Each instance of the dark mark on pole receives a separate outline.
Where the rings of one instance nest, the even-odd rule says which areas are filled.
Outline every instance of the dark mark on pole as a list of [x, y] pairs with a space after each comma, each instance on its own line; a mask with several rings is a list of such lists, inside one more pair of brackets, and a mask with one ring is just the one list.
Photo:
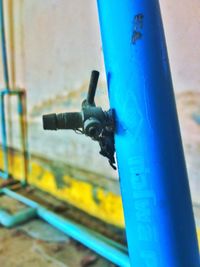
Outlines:
[[143, 28], [143, 23], [144, 15], [140, 13], [141, 14], [138, 14], [134, 16], [133, 27], [133, 34], [132, 32], [131, 42], [132, 44], [136, 44], [137, 41], [142, 38], [142, 32], [141, 32]]

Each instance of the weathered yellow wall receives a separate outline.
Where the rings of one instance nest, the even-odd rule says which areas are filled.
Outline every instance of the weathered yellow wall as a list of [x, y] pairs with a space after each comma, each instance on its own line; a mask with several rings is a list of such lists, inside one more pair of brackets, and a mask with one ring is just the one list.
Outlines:
[[198, 240], [199, 246], [200, 248], [200, 228], [198, 228], [197, 231]]
[[[124, 227], [124, 221], [121, 197], [119, 193], [113, 192], [118, 190], [113, 190], [117, 181], [113, 181], [112, 185], [113, 189], [109, 188], [104, 178], [92, 176], [91, 174], [87, 174], [80, 170], [76, 177], [71, 174], [67, 170], [65, 171], [64, 167], [59, 167], [64, 169], [60, 174], [58, 178], [58, 172], [52, 167], [52, 163], [40, 158], [32, 157], [29, 164], [30, 168], [28, 178], [28, 183], [35, 186], [40, 189], [53, 195], [59, 199], [65, 201], [86, 212], [93, 216], [113, 225], [120, 227]], [[12, 151], [9, 155], [9, 171], [17, 180], [23, 180], [23, 157], [18, 153]], [[0, 169], [3, 169], [2, 151], [0, 148]], [[79, 178], [81, 175], [82, 179]]]

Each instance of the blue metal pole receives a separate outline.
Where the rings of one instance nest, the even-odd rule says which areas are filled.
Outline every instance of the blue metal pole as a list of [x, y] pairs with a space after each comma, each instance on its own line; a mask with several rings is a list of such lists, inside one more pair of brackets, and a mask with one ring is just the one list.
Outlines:
[[7, 49], [6, 45], [5, 28], [4, 13], [4, 9], [3, 0], [0, 0], [0, 25], [1, 39], [2, 59], [3, 65], [3, 69], [4, 81], [6, 89], [2, 89], [4, 90], [0, 93], [0, 112], [1, 118], [0, 116], [1, 121], [2, 133], [2, 145], [3, 151], [4, 167], [4, 171], [0, 171], [0, 176], [4, 179], [8, 179], [9, 175], [8, 170], [8, 160], [7, 141], [6, 123], [5, 118], [5, 109], [4, 98], [5, 96], [4, 91], [9, 91], [9, 77], [8, 66]]
[[0, 19], [1, 37], [2, 56], [3, 64], [4, 80], [6, 89], [8, 90], [10, 89], [9, 78], [8, 64], [7, 51], [6, 43], [5, 28], [4, 11], [4, 9], [3, 0], [0, 0]]
[[109, 95], [111, 107], [115, 109], [117, 128], [115, 138], [117, 157], [124, 210], [130, 260], [133, 267], [200, 267], [197, 240], [189, 186], [182, 145], [172, 84], [165, 40], [158, 0], [98, 0], [98, 6], [105, 62]]
[[[4, 170], [2, 171], [0, 171], [0, 177], [2, 177], [4, 179], [8, 179], [9, 177], [9, 163], [8, 156], [7, 139], [6, 123], [5, 112], [5, 105], [4, 101], [5, 95], [5, 91], [1, 91], [3, 92], [0, 92], [0, 116], [1, 114], [0, 120], [1, 126], [2, 142], [3, 160], [3, 164]], [[7, 88], [6, 91], [7, 93]]]

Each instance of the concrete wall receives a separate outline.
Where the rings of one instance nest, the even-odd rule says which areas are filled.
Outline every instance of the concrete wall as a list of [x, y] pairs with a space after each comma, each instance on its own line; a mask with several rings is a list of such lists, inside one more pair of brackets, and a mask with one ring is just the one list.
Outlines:
[[[13, 0], [14, 20], [14, 43], [9, 45], [14, 46], [15, 56], [13, 61], [15, 73], [15, 85], [26, 88], [28, 93], [29, 139], [29, 146], [32, 153], [42, 155], [48, 158], [58, 160], [117, 179], [117, 173], [110, 168], [106, 160], [98, 154], [98, 145], [83, 136], [78, 136], [71, 132], [43, 132], [41, 122], [41, 115], [48, 112], [59, 112], [79, 109], [81, 102], [85, 95], [91, 69], [97, 69], [101, 71], [101, 80], [97, 98], [97, 102], [105, 108], [108, 107], [102, 52], [97, 13], [96, 0], [42, 0]], [[200, 4], [199, 0], [183, 1], [160, 0], [164, 23], [174, 85], [176, 94], [189, 90], [198, 91], [200, 80], [200, 47], [199, 43], [200, 13]], [[19, 147], [17, 132], [13, 138], [13, 146]], [[8, 5], [11, 0], [7, 0], [6, 5], [8, 11]], [[10, 25], [7, 17], [7, 26]]]

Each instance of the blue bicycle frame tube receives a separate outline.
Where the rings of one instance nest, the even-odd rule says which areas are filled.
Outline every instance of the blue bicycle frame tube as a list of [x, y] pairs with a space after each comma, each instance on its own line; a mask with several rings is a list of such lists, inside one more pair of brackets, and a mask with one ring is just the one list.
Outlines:
[[110, 103], [116, 114], [116, 130], [115, 141], [125, 219], [130, 260], [132, 267], [199, 267], [199, 253], [190, 193], [175, 102], [165, 40], [158, 0], [98, 0], [98, 6], [107, 79]]

